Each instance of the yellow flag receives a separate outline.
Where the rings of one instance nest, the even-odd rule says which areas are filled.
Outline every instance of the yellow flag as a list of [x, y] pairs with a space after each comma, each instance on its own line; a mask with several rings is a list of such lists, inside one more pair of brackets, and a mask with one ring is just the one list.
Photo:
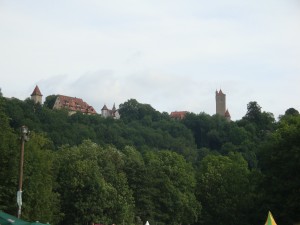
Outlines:
[[270, 211], [269, 210], [267, 220], [265, 224], [266, 225], [277, 225]]

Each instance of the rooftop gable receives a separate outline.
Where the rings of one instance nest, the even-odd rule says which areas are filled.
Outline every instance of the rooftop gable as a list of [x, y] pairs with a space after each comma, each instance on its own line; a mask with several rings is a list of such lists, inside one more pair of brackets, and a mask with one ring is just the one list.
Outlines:
[[31, 95], [32, 96], [37, 96], [35, 95], [39, 96], [42, 96], [41, 92], [38, 86], [36, 84], [36, 86]]

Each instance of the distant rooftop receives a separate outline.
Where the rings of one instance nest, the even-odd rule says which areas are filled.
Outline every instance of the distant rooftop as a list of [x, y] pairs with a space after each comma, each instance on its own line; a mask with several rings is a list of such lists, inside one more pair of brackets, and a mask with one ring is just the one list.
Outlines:
[[38, 96], [42, 96], [41, 92], [38, 86], [36, 84], [36, 86], [31, 95], [32, 96], [37, 95]]
[[187, 111], [174, 111], [176, 112], [171, 112], [170, 117], [174, 119], [179, 119], [180, 120], [185, 118]]

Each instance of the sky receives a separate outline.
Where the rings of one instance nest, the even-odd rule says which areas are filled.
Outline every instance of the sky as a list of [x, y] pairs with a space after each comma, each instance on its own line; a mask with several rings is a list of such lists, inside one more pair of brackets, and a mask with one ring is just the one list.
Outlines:
[[273, 113], [276, 119], [290, 108], [300, 109], [300, 0], [253, 0], [249, 1], [233, 0], [111, 0], [62, 0], [56, 1], [24, 0], [0, 0], [0, 86], [3, 96], [19, 98], [23, 100], [29, 97], [37, 84], [43, 95], [43, 101], [48, 95], [58, 94], [81, 98], [94, 108], [99, 114], [104, 104], [111, 109], [114, 103], [118, 106], [130, 99], [135, 99], [139, 102], [149, 104], [159, 112], [188, 111], [197, 114], [203, 112], [211, 115], [215, 114], [215, 91], [221, 89], [226, 95], [226, 105], [233, 120], [239, 120], [246, 114], [248, 102], [255, 101], [262, 107], [262, 111]]

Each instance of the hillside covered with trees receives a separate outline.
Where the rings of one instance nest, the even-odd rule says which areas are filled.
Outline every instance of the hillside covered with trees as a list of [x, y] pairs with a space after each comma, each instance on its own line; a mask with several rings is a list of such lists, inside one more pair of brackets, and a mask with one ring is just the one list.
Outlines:
[[121, 118], [116, 120], [95, 115], [74, 114], [70, 116], [66, 110], [51, 110], [51, 96], [45, 100], [44, 105], [34, 104], [32, 100], [6, 99], [0, 95], [0, 209], [15, 216], [17, 211], [16, 194], [18, 186], [20, 151], [20, 127], [25, 124], [31, 130], [30, 139], [25, 145], [22, 217], [32, 221], [48, 222], [53, 225], [88, 225], [93, 223], [112, 224], [131, 224], [142, 225], [148, 220], [151, 224], [162, 225], [171, 224], [218, 225], [264, 224], [268, 211], [272, 212], [278, 224], [295, 224], [300, 222], [300, 150], [300, 116], [297, 110], [290, 108], [276, 122], [272, 113], [263, 111], [257, 102], [248, 102], [247, 113], [241, 120], [228, 122], [225, 118], [215, 115], [188, 113], [183, 120], [172, 120], [167, 113], [158, 112], [148, 104], [143, 104], [131, 99], [119, 106]]

